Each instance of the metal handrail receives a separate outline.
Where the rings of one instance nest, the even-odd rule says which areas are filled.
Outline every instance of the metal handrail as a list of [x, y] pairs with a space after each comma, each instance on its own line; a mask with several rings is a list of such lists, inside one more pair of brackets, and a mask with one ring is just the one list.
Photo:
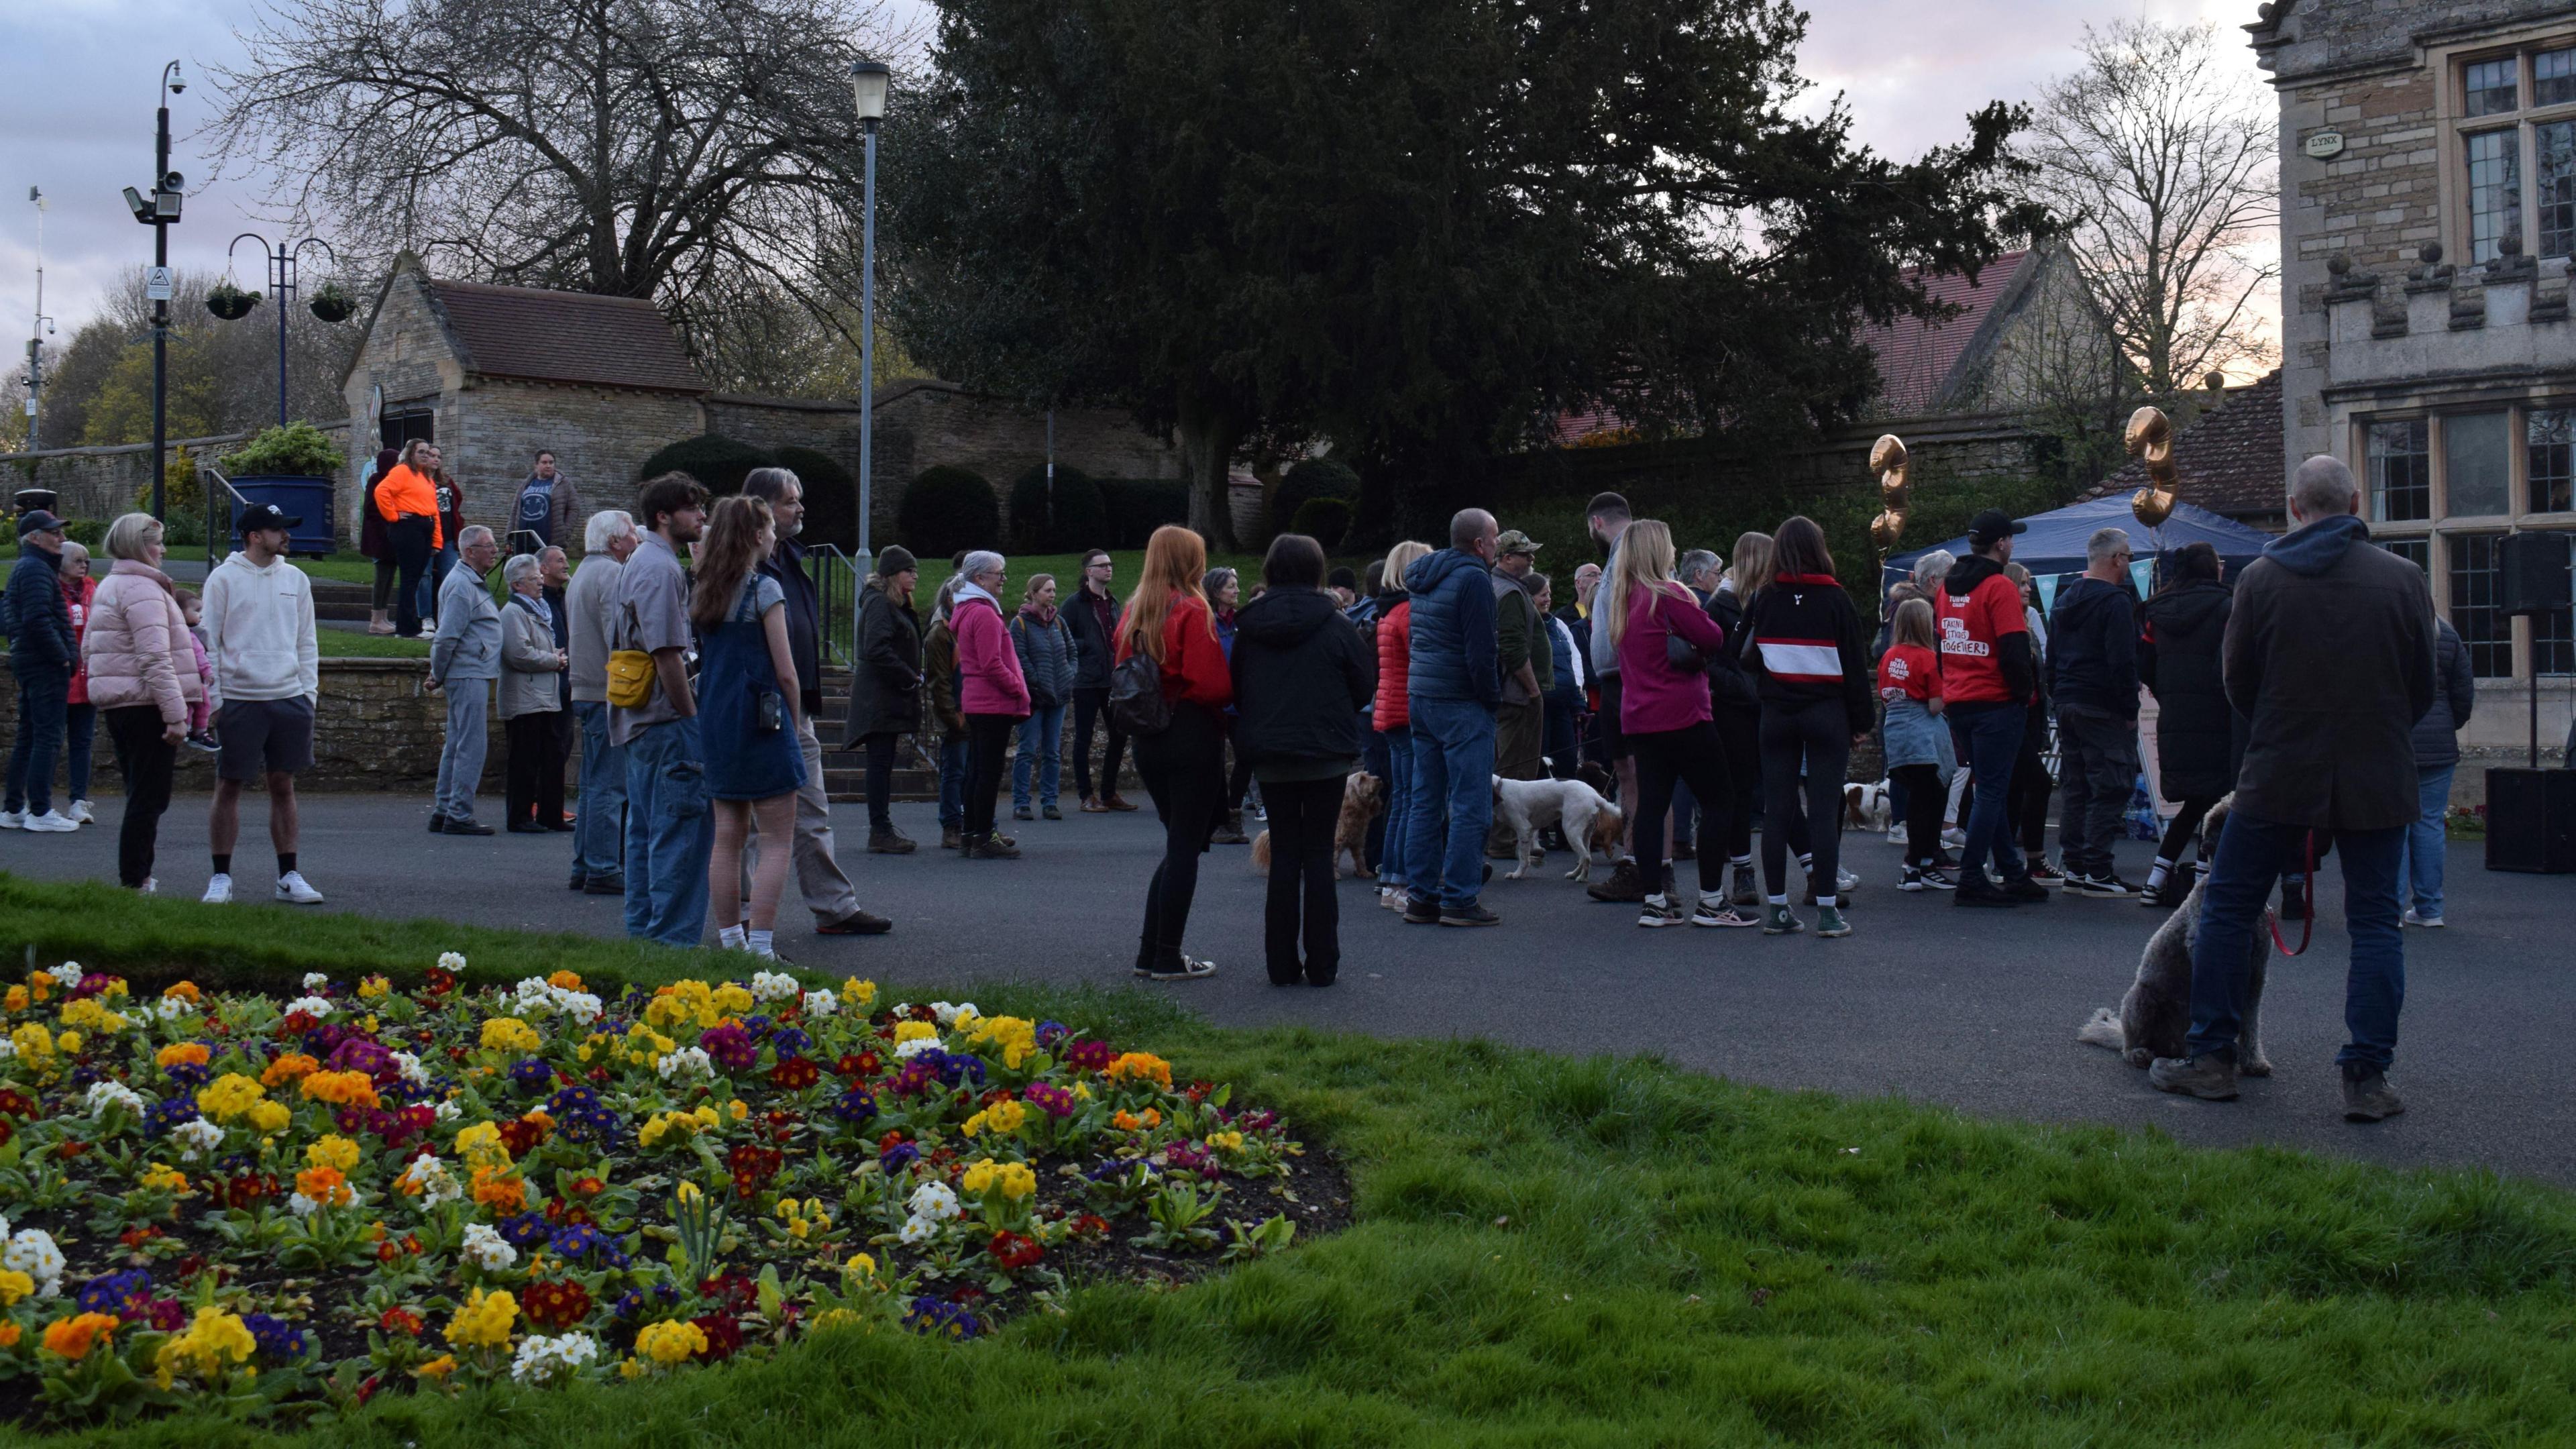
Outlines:
[[[236, 515], [227, 514], [223, 529], [216, 528], [217, 496], [209, 489], [206, 493], [206, 534], [207, 560], [210, 567], [221, 563], [221, 546], [232, 537], [231, 519]], [[199, 463], [200, 484], [210, 477], [239, 507], [248, 508], [248, 500], [235, 489], [226, 475], [210, 463]]]
[[[829, 561], [816, 567], [820, 642], [826, 658], [845, 667], [854, 667], [857, 659], [857, 607], [865, 575], [857, 560], [828, 542], [804, 546], [808, 559]], [[845, 603], [849, 612], [845, 633], [836, 628], [839, 606]]]

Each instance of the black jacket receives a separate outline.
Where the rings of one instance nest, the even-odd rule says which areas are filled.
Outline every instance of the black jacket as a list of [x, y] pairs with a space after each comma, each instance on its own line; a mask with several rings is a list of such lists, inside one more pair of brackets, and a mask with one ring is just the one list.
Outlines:
[[780, 582], [784, 596], [791, 660], [798, 675], [800, 703], [805, 718], [811, 719], [821, 706], [821, 683], [819, 675], [820, 606], [817, 590], [803, 563], [805, 552], [793, 539], [781, 540], [771, 555], [760, 563], [759, 572]]
[[1758, 711], [1760, 702], [1752, 676], [1746, 670], [1740, 652], [1744, 626], [1744, 608], [1731, 588], [1721, 588], [1710, 595], [1705, 610], [1726, 634], [1727, 644], [1710, 662], [1708, 673], [1714, 709], [1751, 713]]
[[[1782, 574], [1756, 595], [1746, 611], [1746, 626], [1739, 650], [1741, 665], [1757, 682], [1757, 692], [1764, 705], [1795, 708], [1838, 697], [1844, 703], [1852, 734], [1865, 734], [1876, 726], [1874, 687], [1861, 623], [1847, 593], [1829, 578]], [[1800, 666], [1816, 662], [1809, 651], [1822, 644], [1834, 650], [1831, 670], [1813, 672]]]
[[2141, 680], [2154, 693], [2158, 707], [2156, 727], [2159, 790], [2166, 799], [2213, 798], [2232, 790], [2244, 747], [2245, 723], [2226, 700], [2220, 652], [2233, 604], [2232, 590], [2217, 581], [2193, 581], [2157, 593], [2141, 609], [2144, 634], [2138, 655]]
[[2463, 641], [2449, 621], [2437, 619], [2437, 673], [2439, 684], [2432, 706], [2414, 728], [2412, 740], [2418, 770], [2456, 766], [2460, 757], [2456, 732], [2469, 721], [2475, 705], [2475, 681]]
[[1237, 750], [1255, 765], [1359, 757], [1364, 750], [1362, 711], [1373, 702], [1376, 680], [1373, 653], [1329, 593], [1314, 589], [1288, 588], [1268, 591], [1239, 610], [1230, 664], [1237, 715], [1234, 738]]
[[2045, 669], [2047, 693], [2059, 707], [2075, 706], [2133, 720], [2138, 712], [2137, 624], [2134, 598], [2123, 585], [2081, 576], [2059, 591], [2050, 623]]
[[859, 608], [857, 665], [853, 672], [847, 735], [852, 742], [870, 734], [898, 734], [922, 730], [922, 692], [923, 642], [920, 622], [910, 609], [896, 604], [877, 581], [871, 580], [862, 594]]
[[1087, 689], [1105, 690], [1110, 687], [1115, 649], [1113, 635], [1119, 608], [1113, 596], [1107, 600], [1107, 622], [1105, 626], [1086, 586], [1078, 583], [1059, 610], [1071, 629], [1077, 651], [1072, 689], [1079, 691]]
[[69, 607], [61, 585], [61, 555], [22, 540], [19, 556], [10, 571], [6, 587], [17, 625], [11, 639], [11, 663], [20, 670], [48, 669], [70, 674], [78, 661]]

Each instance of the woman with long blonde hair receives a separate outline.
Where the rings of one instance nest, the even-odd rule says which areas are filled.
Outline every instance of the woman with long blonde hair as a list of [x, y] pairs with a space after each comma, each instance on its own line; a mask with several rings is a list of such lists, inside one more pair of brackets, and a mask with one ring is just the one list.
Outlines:
[[1726, 634], [1673, 575], [1676, 551], [1666, 524], [1642, 518], [1629, 524], [1596, 599], [1595, 628], [1607, 630], [1622, 680], [1619, 727], [1637, 769], [1639, 807], [1633, 835], [1640, 879], [1648, 890], [1638, 922], [1640, 926], [1748, 927], [1756, 923], [1730, 906], [1724, 893], [1724, 857], [1714, 848], [1698, 852], [1699, 894], [1695, 904], [1687, 907], [1664, 890], [1664, 818], [1671, 808], [1676, 781], [1685, 781], [1711, 817], [1711, 841], [1732, 838], [1721, 817], [1737, 796], [1712, 719], [1709, 661], [1726, 646]]
[[1207, 848], [1224, 789], [1222, 712], [1234, 700], [1230, 674], [1200, 582], [1207, 571], [1205, 544], [1187, 528], [1166, 525], [1150, 537], [1139, 582], [1121, 618], [1117, 638], [1117, 667], [1140, 655], [1154, 662], [1170, 718], [1163, 731], [1135, 738], [1137, 766], [1166, 830], [1165, 853], [1150, 882], [1135, 971], [1151, 980], [1185, 980], [1214, 974], [1214, 963], [1185, 956], [1181, 946], [1196, 888], [1200, 856]]
[[[1728, 565], [1706, 608], [1730, 641], [1712, 667], [1713, 722], [1725, 752], [1735, 796], [1725, 822], [1726, 836], [1714, 840], [1726, 852], [1730, 870], [1729, 902], [1741, 910], [1758, 908], [1761, 894], [1755, 876], [1751, 831], [1762, 776], [1758, 746], [1760, 703], [1751, 679], [1745, 674], [1737, 647], [1744, 635], [1744, 613], [1754, 592], [1769, 580], [1772, 540], [1768, 533], [1749, 531], [1740, 534], [1730, 549]], [[1792, 845], [1802, 859], [1809, 854], [1802, 820], [1793, 826]], [[1704, 829], [1699, 849], [1709, 849], [1713, 839]]]
[[1405, 569], [1433, 551], [1426, 542], [1407, 540], [1395, 544], [1385, 559], [1375, 640], [1377, 688], [1371, 712], [1372, 728], [1385, 737], [1388, 768], [1386, 787], [1387, 810], [1378, 872], [1380, 905], [1402, 911], [1409, 877], [1407, 835], [1412, 815], [1412, 750], [1408, 687], [1411, 629], [1411, 600], [1404, 583]]

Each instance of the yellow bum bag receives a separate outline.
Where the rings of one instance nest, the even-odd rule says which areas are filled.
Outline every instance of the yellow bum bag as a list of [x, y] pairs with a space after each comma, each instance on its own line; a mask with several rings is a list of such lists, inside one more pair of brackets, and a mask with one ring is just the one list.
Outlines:
[[[611, 651], [606, 664], [606, 701], [615, 708], [636, 709], [644, 707], [651, 697], [656, 672], [652, 654], [642, 650], [621, 648]], [[639, 634], [633, 607], [630, 603], [625, 610], [628, 627]]]

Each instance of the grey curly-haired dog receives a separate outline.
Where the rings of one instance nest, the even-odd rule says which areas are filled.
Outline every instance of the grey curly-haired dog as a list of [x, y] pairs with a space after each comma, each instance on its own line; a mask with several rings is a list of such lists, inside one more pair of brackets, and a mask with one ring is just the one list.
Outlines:
[[[2199, 918], [2207, 882], [2207, 863], [2213, 859], [2225, 821], [2232, 809], [2232, 794], [2213, 807], [2201, 828], [2199, 857], [2202, 867], [2184, 900], [2157, 929], [2145, 948], [2134, 979], [2117, 1010], [2099, 1007], [2078, 1031], [2077, 1040], [2121, 1052], [2131, 1067], [2146, 1069], [2156, 1057], [2184, 1058], [2191, 1017], [2192, 972], [2191, 939]], [[2267, 909], [2263, 928], [2253, 933], [2237, 1069], [2243, 1076], [2268, 1076], [2272, 1069], [2260, 1045], [2259, 1011], [2272, 945]]]

